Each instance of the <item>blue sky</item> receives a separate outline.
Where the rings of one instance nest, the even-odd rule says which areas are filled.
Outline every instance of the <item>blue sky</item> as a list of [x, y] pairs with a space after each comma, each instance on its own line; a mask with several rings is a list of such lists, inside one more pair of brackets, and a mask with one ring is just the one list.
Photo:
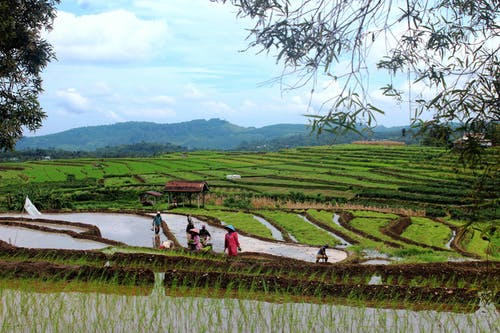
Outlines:
[[[257, 48], [242, 52], [247, 46], [245, 29], [253, 27], [251, 22], [236, 17], [236, 8], [228, 4], [224, 5], [206, 0], [63, 0], [59, 6], [53, 30], [45, 36], [54, 47], [58, 60], [50, 63], [43, 73], [44, 92], [40, 97], [41, 104], [48, 116], [42, 128], [32, 135], [44, 135], [77, 127], [110, 124], [127, 121], [150, 121], [160, 123], [174, 123], [198, 119], [220, 118], [241, 126], [259, 127], [279, 123], [307, 124], [308, 120], [303, 114], [316, 112], [315, 106], [338, 93], [338, 86], [324, 83], [320, 80], [311, 104], [309, 102], [311, 87], [283, 92], [278, 84], [265, 84], [281, 73], [282, 69], [271, 55], [257, 54]], [[383, 84], [370, 84], [371, 97], [386, 106], [387, 115], [378, 119], [379, 124], [387, 126], [405, 125], [410, 122], [406, 106], [397, 106], [391, 101], [383, 100], [378, 89]]]

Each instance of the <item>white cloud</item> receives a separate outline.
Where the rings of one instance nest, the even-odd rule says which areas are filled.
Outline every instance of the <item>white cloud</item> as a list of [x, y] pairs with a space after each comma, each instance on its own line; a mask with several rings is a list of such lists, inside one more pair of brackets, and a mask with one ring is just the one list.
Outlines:
[[174, 104], [175, 100], [174, 98], [170, 96], [160, 95], [159, 96], [155, 96], [151, 98], [150, 99], [151, 102], [167, 105], [172, 104]]
[[185, 87], [184, 97], [191, 99], [202, 99], [206, 97], [207, 95], [202, 90], [195, 86], [190, 84]]
[[168, 28], [166, 22], [161, 20], [141, 20], [135, 14], [125, 10], [120, 9], [93, 15], [77, 16], [73, 14], [60, 11], [54, 23], [54, 30], [47, 35], [49, 40], [54, 46], [60, 62], [69, 60], [76, 61], [107, 62], [128, 62], [149, 60], [161, 53], [168, 37]]
[[210, 100], [211, 101], [206, 101], [202, 103], [203, 108], [207, 111], [208, 111], [217, 116], [226, 116], [234, 113], [234, 109], [233, 109], [227, 104], [225, 102]]
[[73, 88], [70, 88], [66, 90], [56, 91], [56, 95], [58, 99], [58, 104], [63, 107], [65, 112], [72, 113], [83, 113], [87, 111], [89, 107], [89, 103], [88, 99], [84, 97]]
[[122, 113], [126, 115], [128, 119], [132, 118], [138, 120], [145, 121], [164, 122], [176, 116], [175, 110], [168, 108], [155, 108], [143, 107], [145, 108], [132, 109], [128, 109]]
[[242, 104], [242, 109], [251, 109], [257, 107], [257, 105], [254, 101], [247, 99], [245, 99]]
[[121, 122], [126, 120], [120, 116], [120, 115], [113, 111], [109, 110], [105, 112], [105, 117], [114, 120], [112, 121]]
[[[312, 100], [310, 94], [311, 86], [282, 92], [279, 85], [261, 85], [281, 74], [281, 66], [276, 66], [272, 55], [256, 54], [257, 48], [238, 53], [247, 46], [245, 29], [253, 26], [246, 20], [236, 19], [236, 8], [228, 2], [224, 5], [206, 0], [67, 0], [60, 3], [53, 31], [46, 36], [53, 45], [59, 61], [51, 62], [44, 72], [44, 91], [42, 105], [48, 116], [43, 129], [45, 134], [67, 128], [133, 120], [171, 123], [196, 119], [222, 118], [242, 126], [261, 126], [279, 123], [307, 123], [304, 113], [316, 113], [324, 102], [337, 96], [342, 87], [342, 81], [335, 82], [329, 77], [319, 75]], [[331, 68], [338, 74], [345, 73], [350, 67], [344, 62]], [[380, 50], [382, 40], [377, 40], [372, 49], [373, 55]], [[378, 80], [379, 74], [370, 71], [371, 79]], [[65, 116], [65, 122], [60, 122], [61, 114]], [[371, 82], [370, 89], [379, 87]], [[385, 99], [383, 105], [389, 105]], [[404, 79], [394, 84], [399, 85]]]
[[343, 89], [340, 82], [332, 79], [327, 77], [327, 79], [318, 84], [318, 86], [311, 95], [311, 92], [304, 92], [302, 103], [305, 106], [310, 104], [315, 110], [319, 110], [326, 105], [327, 107], [329, 101], [333, 100], [341, 94]]

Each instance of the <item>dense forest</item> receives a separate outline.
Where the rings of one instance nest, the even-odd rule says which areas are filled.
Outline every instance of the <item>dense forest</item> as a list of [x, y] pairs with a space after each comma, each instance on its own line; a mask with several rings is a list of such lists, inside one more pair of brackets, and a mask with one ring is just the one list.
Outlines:
[[25, 137], [16, 145], [16, 150], [39, 149], [49, 149], [69, 151], [83, 151], [92, 152], [102, 148], [137, 144], [142, 142], [181, 146], [188, 150], [198, 150], [202, 149], [215, 150], [272, 150], [289, 147], [344, 143], [349, 143], [356, 140], [385, 139], [403, 141], [407, 143], [416, 142], [408, 128], [405, 136], [402, 135], [404, 127], [398, 127], [386, 128], [382, 126], [377, 127], [370, 131], [363, 131], [358, 134], [351, 133], [335, 136], [325, 131], [319, 136], [315, 133], [311, 133], [311, 128], [303, 124], [277, 124], [259, 128], [251, 127], [241, 127], [219, 119], [211, 119], [209, 120], [195, 120], [187, 122], [171, 124], [162, 124], [146, 122], [128, 122], [109, 125], [77, 128], [62, 132], [48, 135], [33, 137]]
[[168, 144], [151, 143], [145, 142], [138, 143], [127, 145], [109, 146], [91, 151], [85, 151], [81, 150], [73, 151], [52, 148], [46, 149], [32, 149], [20, 150], [12, 152], [8, 152], [0, 153], [0, 160], [6, 161], [11, 160], [31, 160], [54, 159], [90, 158], [107, 158], [130, 157], [152, 157], [161, 154], [174, 152], [187, 151], [186, 147], [179, 146]]
[[[94, 158], [117, 157], [151, 157], [166, 153], [186, 151], [211, 150], [268, 152], [289, 148], [351, 143], [357, 141], [381, 141], [385, 140], [401, 142], [403, 144], [416, 144], [440, 147], [452, 147], [454, 141], [463, 134], [460, 130], [437, 127], [422, 128], [377, 126], [371, 130], [352, 131], [341, 134], [333, 134], [325, 131], [320, 135], [313, 133], [307, 126], [298, 124], [277, 124], [260, 128], [248, 127], [241, 127], [220, 119], [198, 120], [174, 124], [160, 124], [144, 122], [129, 122], [103, 126], [84, 127], [44, 136], [22, 138], [14, 152], [0, 153], [0, 161], [17, 160], [29, 160], [90, 157]], [[497, 146], [499, 139], [500, 127], [496, 123], [491, 125], [486, 137]]]

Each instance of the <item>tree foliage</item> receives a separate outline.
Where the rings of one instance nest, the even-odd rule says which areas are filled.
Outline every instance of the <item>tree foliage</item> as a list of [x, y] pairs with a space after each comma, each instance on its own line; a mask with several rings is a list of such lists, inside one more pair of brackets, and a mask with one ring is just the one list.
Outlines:
[[453, 145], [452, 141], [452, 137], [453, 129], [448, 126], [437, 123], [428, 122], [430, 123], [426, 123], [421, 127], [420, 132], [422, 139], [421, 144], [427, 146], [446, 147], [450, 147]]
[[[341, 93], [324, 102], [319, 113], [311, 116], [314, 129], [319, 131], [344, 129], [355, 130], [361, 124], [370, 127], [376, 123], [377, 114], [384, 112], [371, 101], [368, 90], [374, 54], [383, 52], [383, 56], [376, 63], [376, 67], [389, 73], [387, 84], [381, 88], [384, 95], [394, 97], [397, 103], [408, 102], [413, 125], [418, 125], [424, 121], [423, 112], [430, 111], [433, 116], [432, 122], [443, 124], [450, 123], [461, 124], [461, 131], [467, 131], [472, 124], [485, 126], [499, 121], [500, 97], [500, 64], [498, 54], [500, 46], [500, 7], [497, 0], [408, 0], [404, 1], [388, 0], [263, 0], [218, 0], [231, 3], [239, 8], [239, 16], [253, 18], [255, 24], [249, 35], [249, 47], [257, 47], [259, 51], [276, 54], [277, 62], [283, 64], [283, 74], [279, 79], [283, 84], [292, 72], [297, 79], [288, 86], [294, 89], [311, 83], [313, 92], [320, 74], [340, 84]], [[403, 89], [395, 84], [394, 77], [399, 75], [408, 80], [409, 89]], [[427, 89], [426, 94], [416, 95], [414, 87], [423, 83]]]
[[37, 97], [42, 91], [42, 85], [41, 72], [55, 56], [51, 45], [40, 36], [44, 30], [50, 30], [55, 14], [55, 6], [60, 0], [0, 0], [0, 151], [10, 150], [14, 148], [16, 141], [22, 137], [23, 127], [33, 131], [40, 127], [45, 116]]

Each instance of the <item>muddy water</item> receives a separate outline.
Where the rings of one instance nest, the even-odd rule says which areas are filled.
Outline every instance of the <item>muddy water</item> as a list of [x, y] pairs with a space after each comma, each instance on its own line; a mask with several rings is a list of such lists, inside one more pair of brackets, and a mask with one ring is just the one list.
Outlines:
[[284, 240], [283, 237], [282, 233], [277, 229], [270, 223], [261, 217], [259, 216], [255, 216], [254, 214], [254, 218], [261, 223], [267, 227], [271, 232], [274, 239], [282, 241]]
[[362, 263], [362, 265], [386, 265], [391, 264], [392, 261], [388, 260], [380, 259], [370, 259], [372, 260], [368, 260]]
[[382, 283], [382, 277], [378, 275], [373, 275], [372, 277], [371, 275], [370, 281], [369, 279], [368, 285], [381, 285]]
[[452, 234], [448, 242], [445, 244], [445, 248], [450, 249], [451, 249], [451, 245], [456, 236], [456, 231], [454, 230], [452, 230]]
[[[58, 220], [72, 222], [77, 222], [95, 225], [100, 229], [103, 238], [114, 240], [133, 246], [138, 246], [151, 247], [153, 243], [153, 238], [154, 234], [151, 230], [152, 218], [135, 215], [127, 214], [99, 213], [60, 213], [56, 214], [43, 214], [41, 218], [52, 220]], [[10, 216], [24, 216], [22, 215], [7, 215]]]
[[[100, 213], [62, 213], [60, 214], [43, 214], [44, 219], [60, 220], [64, 221], [85, 223], [95, 225], [100, 229], [103, 238], [119, 241], [132, 246], [153, 247], [153, 233], [151, 230], [152, 217], [124, 214]], [[314, 247], [304, 246], [299, 244], [277, 243], [261, 240], [246, 236], [240, 235], [239, 240], [243, 251], [252, 252], [264, 253], [292, 258], [311, 262], [315, 261], [315, 256], [318, 249]], [[185, 230], [187, 223], [187, 219], [184, 215], [166, 214], [162, 214], [162, 217], [166, 222], [169, 228], [182, 246], [187, 247], [187, 243]], [[213, 251], [221, 253], [224, 251], [224, 236], [226, 232], [223, 228], [219, 228], [208, 226], [207, 227], [212, 236]], [[337, 262], [347, 258], [347, 254], [343, 251], [332, 249], [328, 249], [329, 262]], [[194, 218], [195, 227], [201, 227], [202, 222]], [[7, 216], [23, 216], [11, 214]], [[162, 234], [162, 241], [166, 239]]]
[[298, 216], [304, 220], [304, 221], [325, 232], [338, 240], [339, 240], [340, 244], [335, 247], [341, 248], [345, 248], [352, 245], [341, 237], [329, 231], [323, 229], [318, 226], [310, 221], [307, 217], [303, 216], [304, 215], [297, 214]]
[[32, 225], [41, 226], [47, 228], [49, 228], [59, 230], [67, 230], [77, 232], [79, 233], [87, 231], [88, 229], [80, 227], [67, 225], [61, 225], [50, 223], [37, 222], [25, 221], [19, 221], [19, 223], [23, 223]]
[[[287, 243], [278, 243], [261, 240], [241, 235], [239, 235], [239, 240], [241, 245], [242, 251], [264, 253], [292, 258], [311, 262], [315, 261], [315, 258], [318, 248]], [[187, 219], [184, 215], [166, 214], [161, 215], [166, 221], [169, 228], [178, 240], [181, 245], [187, 247], [187, 242], [185, 229], [187, 224]], [[224, 236], [226, 232], [223, 228], [219, 228], [208, 226], [207, 227], [212, 236], [213, 251], [222, 253], [224, 250]], [[333, 249], [328, 249], [329, 262], [337, 262], [345, 259], [347, 255], [345, 252]], [[194, 223], [196, 228], [201, 228], [202, 221], [193, 218]]]
[[341, 226], [341, 225], [339, 221], [340, 217], [341, 216], [337, 214], [333, 214], [332, 221], [339, 226]]
[[89, 240], [77, 239], [65, 234], [45, 232], [44, 231], [34, 230], [26, 228], [0, 225], [0, 239], [17, 247], [36, 248], [66, 249], [83, 250], [100, 249], [109, 246], [109, 245]]

